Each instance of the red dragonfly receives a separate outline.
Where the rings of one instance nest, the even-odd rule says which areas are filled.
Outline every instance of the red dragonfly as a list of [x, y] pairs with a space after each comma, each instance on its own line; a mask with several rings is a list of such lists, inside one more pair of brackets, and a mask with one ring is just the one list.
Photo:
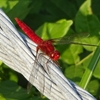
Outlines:
[[[60, 55], [59, 51], [55, 50], [54, 45], [53, 47], [53, 43], [54, 41], [52, 40], [43, 40], [38, 36], [37, 36], [35, 32], [22, 21], [17, 18], [15, 18], [16, 21], [19, 26], [25, 33], [30, 39], [38, 45], [37, 48], [37, 53], [39, 49], [41, 50], [47, 55], [54, 61], [57, 62], [55, 61], [59, 61], [58, 60], [60, 56]], [[67, 41], [68, 43], [66, 44], [72, 44], [70, 43], [75, 44], [83, 45], [92, 46], [98, 46], [94, 44], [87, 44], [75, 42], [73, 42], [69, 40], [68, 39], [72, 39], [74, 37], [68, 37], [67, 40], [69, 41]], [[65, 42], [66, 41], [62, 41], [63, 45]], [[59, 39], [57, 40], [58, 39], [54, 40], [57, 41], [59, 41]]]
[[38, 45], [37, 48], [37, 53], [39, 49], [41, 50], [50, 57], [53, 61], [57, 61], [59, 59], [60, 55], [60, 53], [56, 50], [55, 49], [52, 43], [53, 42], [49, 40], [45, 41], [43, 40], [38, 36], [37, 36], [35, 32], [23, 22], [17, 18], [15, 18], [16, 21], [19, 26], [25, 33], [30, 39]]

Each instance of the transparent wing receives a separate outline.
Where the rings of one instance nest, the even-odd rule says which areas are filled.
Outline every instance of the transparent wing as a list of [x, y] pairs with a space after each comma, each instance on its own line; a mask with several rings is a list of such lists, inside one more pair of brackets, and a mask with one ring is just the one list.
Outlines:
[[[36, 68], [33, 68], [30, 76], [29, 80], [31, 83], [35, 83], [33, 82], [37, 80], [37, 78], [38, 78], [42, 79], [38, 82], [42, 84], [41, 85], [39, 88], [40, 92], [42, 92], [43, 94], [45, 81], [43, 76], [41, 75], [40, 77], [39, 73], [42, 71], [40, 71], [40, 67], [42, 67], [41, 64], [39, 64], [37, 60], [35, 60], [33, 66], [34, 67]], [[29, 89], [30, 89], [30, 88], [29, 87]]]
[[[91, 41], [93, 42], [90, 41], [93, 39], [90, 39], [94, 37], [92, 36], [91, 38], [90, 34], [86, 33], [82, 34], [69, 35], [64, 37], [56, 38], [48, 40], [46, 41], [50, 41], [55, 45], [69, 44], [75, 44], [79, 45], [92, 46], [100, 46], [96, 44], [98, 43], [96, 42]], [[93, 36], [95, 37], [93, 38], [97, 41], [98, 41], [98, 37]]]

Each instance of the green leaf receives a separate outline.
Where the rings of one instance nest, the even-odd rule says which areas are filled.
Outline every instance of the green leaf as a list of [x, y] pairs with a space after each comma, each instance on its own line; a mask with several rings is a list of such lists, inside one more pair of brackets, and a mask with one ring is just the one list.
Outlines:
[[[81, 43], [86, 44], [88, 44], [88, 46], [87, 45], [83, 45], [84, 48], [88, 51], [94, 51], [97, 46], [99, 46], [99, 40], [97, 36], [90, 36], [92, 37], [88, 37], [84, 38], [86, 37], [80, 39]], [[89, 46], [90, 45], [96, 45], [94, 46]]]
[[1, 66], [3, 62], [0, 60], [0, 66]]
[[[73, 18], [74, 17], [77, 10], [76, 9], [75, 5], [71, 4], [71, 2], [67, 0], [51, 0], [52, 4], [53, 2], [57, 8], [61, 8], [59, 9], [63, 11], [61, 12], [64, 12], [69, 18]], [[72, 11], [69, 10], [70, 8], [71, 10]], [[55, 11], [55, 13], [56, 13], [56, 12]]]
[[25, 100], [25, 97], [26, 99], [29, 95], [28, 96], [27, 91], [18, 86], [15, 82], [11, 81], [2, 81], [4, 82], [0, 82], [0, 92], [3, 96], [4, 97], [8, 100], [8, 99], [11, 100], [12, 99]]
[[80, 61], [80, 59], [79, 54], [83, 52], [83, 49], [81, 45], [76, 45], [72, 44], [72, 46], [71, 44], [69, 48], [67, 48], [67, 45], [63, 47], [66, 47], [66, 49], [61, 55], [61, 59], [62, 57], [63, 61], [69, 64], [74, 64]]
[[94, 34], [94, 35], [99, 33], [100, 31], [100, 23], [98, 19], [95, 15], [92, 14], [91, 4], [91, 0], [86, 0], [85, 3], [83, 3], [76, 15], [75, 20], [75, 28], [78, 33], [84, 32], [88, 32], [90, 34]]
[[[85, 70], [86, 70], [88, 65], [90, 61], [92, 56], [93, 56], [93, 53], [89, 54], [89, 55], [85, 57], [77, 63], [73, 65], [66, 67], [65, 74], [66, 77], [74, 81], [75, 82], [79, 83], [80, 82], [82, 77], [84, 74]], [[71, 59], [71, 58], [70, 57], [70, 59]]]
[[72, 24], [72, 20], [67, 20], [63, 19], [61, 20], [60, 20], [55, 23], [46, 23], [39, 28], [36, 32], [36, 33], [40, 34], [38, 35], [45, 39], [50, 39], [62, 37], [67, 34], [67, 33], [69, 29]]
[[97, 94], [99, 90], [100, 84], [99, 86], [99, 81], [97, 80], [93, 80], [91, 81], [90, 81], [86, 89], [88, 91], [92, 94], [94, 95], [98, 95]]
[[100, 79], [100, 59], [94, 71], [93, 76]]
[[44, 1], [42, 0], [33, 0], [31, 4], [30, 5], [31, 9], [30, 12], [31, 14], [35, 13], [35, 14], [39, 13], [42, 7]]
[[17, 82], [18, 82], [18, 78], [14, 72], [11, 71], [9, 72], [10, 80]]
[[6, 12], [10, 11], [18, 2], [18, 0], [1, 0], [0, 3], [0, 8], [1, 8]]
[[83, 69], [82, 65], [77, 66], [73, 65], [68, 67], [67, 67], [64, 73], [66, 77], [72, 80], [77, 83], [79, 83], [79, 81], [80, 81], [84, 71], [84, 67]]
[[[98, 35], [100, 31], [100, 23], [98, 19], [95, 15], [92, 14], [91, 4], [91, 0], [86, 0], [82, 5], [76, 15], [75, 20], [75, 28], [78, 33], [81, 33], [79, 32], [84, 33], [89, 33], [90, 35], [90, 37], [86, 38], [80, 41], [82, 41], [82, 43], [91, 44], [97, 45], [99, 41], [98, 37], [99, 39]], [[89, 46], [84, 46], [85, 49], [89, 51], [92, 51], [96, 48], [92, 46], [93, 47]]]
[[0, 95], [0, 100], [6, 100], [1, 94]]
[[91, 0], [86, 0], [85, 3], [83, 3], [76, 15], [75, 20], [75, 28], [78, 33], [83, 32], [87, 32], [88, 28], [88, 25], [87, 16], [92, 14], [91, 9], [90, 5], [91, 7]]
[[100, 0], [92, 0], [92, 6], [93, 12], [100, 20]]
[[8, 15], [11, 20], [12, 18], [13, 23], [14, 21], [15, 23], [14, 18], [17, 17], [21, 19], [24, 19], [29, 12], [31, 8], [30, 6], [29, 8], [29, 4], [33, 1], [27, 0], [28, 1], [20, 0], [18, 2], [12, 9], [7, 12], [7, 16]]

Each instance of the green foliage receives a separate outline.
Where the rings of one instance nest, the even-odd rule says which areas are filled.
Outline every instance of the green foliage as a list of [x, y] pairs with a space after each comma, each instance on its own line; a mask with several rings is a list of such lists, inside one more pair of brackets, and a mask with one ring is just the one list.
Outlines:
[[31, 97], [30, 94], [27, 93], [27, 90], [24, 89], [17, 85], [15, 82], [11, 81], [2, 81], [4, 82], [0, 82], [0, 94], [1, 100], [41, 100], [41, 99], [38, 95], [37, 97], [33, 95]]
[[[58, 42], [58, 44], [63, 43], [77, 42], [78, 43], [99, 45], [100, 23], [100, 0], [25, 0], [27, 1], [21, 0], [2, 0], [2, 2], [0, 2], [0, 6], [6, 13], [15, 24], [14, 18], [17, 17], [23, 20], [32, 28], [33, 28], [40, 37], [44, 39], [50, 39], [57, 38], [56, 41], [59, 37], [60, 42]], [[91, 93], [98, 99], [100, 99], [100, 83], [99, 85], [100, 77], [100, 67], [99, 54], [100, 48], [99, 46], [96, 50], [96, 46], [92, 46], [80, 45], [72, 44], [68, 45], [64, 44], [66, 45], [56, 45], [57, 50], [60, 52], [61, 56], [59, 62], [66, 77], [77, 83], [79, 85]], [[12, 80], [16, 82], [18, 81], [17, 74], [3, 65], [5, 64], [1, 64], [0, 71], [0, 98], [2, 98], [2, 100], [11, 100], [12, 97], [12, 99], [25, 100], [28, 98], [28, 100], [35, 99], [33, 100], [46, 99], [44, 96], [44, 98], [39, 95], [37, 95], [37, 91], [33, 91], [34, 95], [29, 96], [25, 90], [18, 86], [13, 82], [5, 81], [6, 80]], [[6, 89], [7, 85], [10, 88]], [[65, 37], [68, 35], [66, 39]], [[5, 89], [1, 89], [1, 87], [3, 88]], [[19, 91], [15, 91], [15, 89], [17, 90]], [[12, 95], [10, 94], [13, 93]]]
[[[2, 96], [6, 98], [7, 99], [8, 97], [9, 100], [13, 98], [14, 99], [18, 99], [23, 100], [28, 97], [28, 94], [26, 92], [26, 90], [25, 90], [20, 87], [14, 82], [8, 81], [3, 81], [5, 82], [0, 82], [0, 93], [2, 93]], [[9, 95], [8, 96], [8, 94], [9, 94]]]

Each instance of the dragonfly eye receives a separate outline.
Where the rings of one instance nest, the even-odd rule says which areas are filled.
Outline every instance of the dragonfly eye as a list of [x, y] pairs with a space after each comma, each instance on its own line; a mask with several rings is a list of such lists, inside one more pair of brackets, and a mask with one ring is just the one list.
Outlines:
[[57, 51], [55, 51], [50, 54], [50, 58], [54, 60], [55, 61], [57, 61], [59, 59], [60, 55], [61, 54]]

